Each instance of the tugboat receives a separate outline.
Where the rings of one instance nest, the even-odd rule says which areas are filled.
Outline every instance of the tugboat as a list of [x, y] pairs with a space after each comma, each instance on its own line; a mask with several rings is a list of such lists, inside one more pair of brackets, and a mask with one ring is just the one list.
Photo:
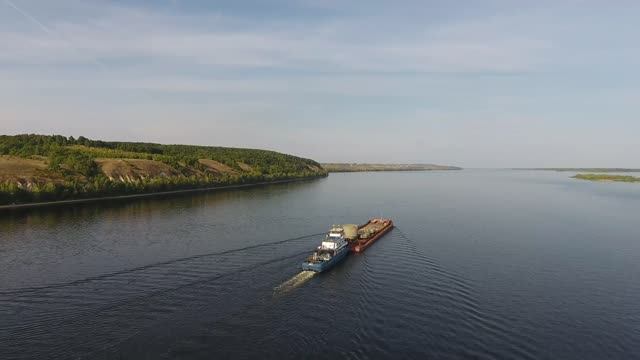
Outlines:
[[322, 272], [331, 268], [344, 259], [349, 252], [349, 244], [344, 236], [344, 229], [339, 226], [333, 226], [330, 230], [321, 244], [312, 255], [310, 255], [302, 265], [302, 269], [305, 270], [317, 272]]

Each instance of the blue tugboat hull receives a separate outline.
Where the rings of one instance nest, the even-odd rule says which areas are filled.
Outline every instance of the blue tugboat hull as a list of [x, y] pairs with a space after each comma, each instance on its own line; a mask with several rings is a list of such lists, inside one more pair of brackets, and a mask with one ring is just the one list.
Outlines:
[[331, 268], [341, 261], [346, 257], [349, 252], [348, 246], [343, 249], [343, 250], [334, 256], [328, 261], [321, 262], [317, 263], [305, 262], [302, 263], [302, 269], [306, 271], [310, 271], [321, 272], [325, 271]]

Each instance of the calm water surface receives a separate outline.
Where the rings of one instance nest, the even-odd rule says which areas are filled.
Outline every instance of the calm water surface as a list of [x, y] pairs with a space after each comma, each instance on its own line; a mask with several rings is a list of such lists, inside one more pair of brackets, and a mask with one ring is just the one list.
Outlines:
[[[0, 214], [0, 358], [5, 359], [207, 359], [225, 357], [252, 358], [343, 358], [606, 359], [640, 358], [640, 184], [588, 183], [569, 179], [570, 173], [519, 171], [466, 170], [458, 172], [423, 172], [334, 174], [322, 180], [231, 191]], [[380, 215], [394, 218], [398, 227], [361, 255], [351, 256], [331, 272], [311, 277], [299, 276], [299, 265], [332, 223], [359, 222]]]

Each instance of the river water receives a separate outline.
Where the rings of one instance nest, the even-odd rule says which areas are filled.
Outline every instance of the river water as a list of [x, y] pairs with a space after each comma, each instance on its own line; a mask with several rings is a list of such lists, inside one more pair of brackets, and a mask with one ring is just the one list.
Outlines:
[[[1, 359], [100, 359], [327, 358], [628, 359], [640, 357], [640, 184], [591, 183], [568, 178], [573, 174], [539, 171], [468, 170], [460, 171], [333, 174], [326, 179], [234, 190], [44, 209], [0, 214], [0, 355]], [[392, 217], [398, 226], [361, 255], [353, 255], [329, 272], [314, 276], [300, 275], [300, 263], [333, 223], [361, 223], [374, 216]]]

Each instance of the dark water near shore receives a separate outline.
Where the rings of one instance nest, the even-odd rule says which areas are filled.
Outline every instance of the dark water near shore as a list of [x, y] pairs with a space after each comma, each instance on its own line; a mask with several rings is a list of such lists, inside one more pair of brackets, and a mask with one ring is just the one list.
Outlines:
[[[640, 186], [636, 184], [593, 183], [569, 179], [570, 173], [523, 171], [468, 171], [452, 172], [369, 173], [333, 174], [328, 179], [239, 190], [45, 209], [0, 215], [0, 358], [95, 359], [342, 358], [605, 359], [640, 358]], [[378, 215], [393, 217], [399, 226], [360, 256], [351, 256], [331, 272], [308, 278], [298, 277], [300, 263], [332, 223], [359, 222]]]

